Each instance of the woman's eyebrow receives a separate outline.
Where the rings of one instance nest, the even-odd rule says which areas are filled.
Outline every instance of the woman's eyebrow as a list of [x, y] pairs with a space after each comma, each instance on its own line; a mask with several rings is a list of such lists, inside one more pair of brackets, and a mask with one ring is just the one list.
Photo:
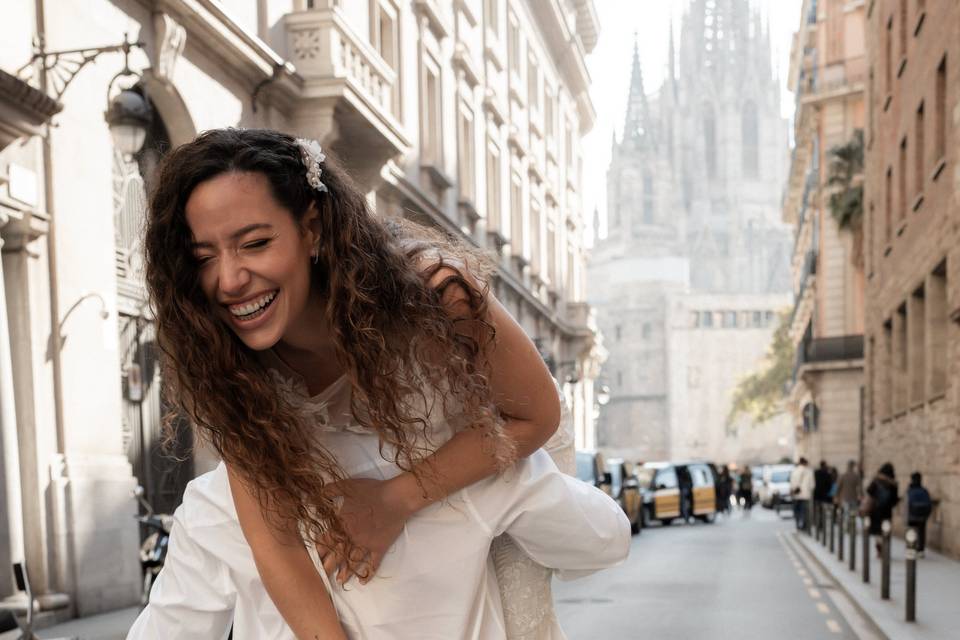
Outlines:
[[[230, 236], [230, 240], [235, 240], [251, 232], [263, 229], [263, 230], [272, 229], [272, 225], [268, 223], [256, 223], [247, 225], [234, 232]], [[191, 249], [206, 248], [212, 248], [213, 244], [209, 242], [191, 242]]]

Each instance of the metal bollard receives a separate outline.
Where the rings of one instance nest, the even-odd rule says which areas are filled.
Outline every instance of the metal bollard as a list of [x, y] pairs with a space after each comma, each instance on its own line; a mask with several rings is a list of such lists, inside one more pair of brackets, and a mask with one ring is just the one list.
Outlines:
[[906, 609], [905, 618], [907, 622], [916, 622], [916, 563], [917, 555], [916, 546], [918, 535], [915, 529], [910, 528], [905, 532], [906, 552], [906, 590], [905, 605]]
[[857, 529], [856, 524], [856, 512], [852, 511], [848, 514], [848, 524], [850, 540], [849, 543], [849, 568], [852, 572], [856, 570]]
[[890, 572], [891, 550], [891, 524], [889, 520], [883, 520], [882, 525], [881, 548], [881, 599], [886, 600], [890, 599]]
[[838, 539], [837, 548], [838, 560], [842, 563], [844, 560], [844, 531], [846, 524], [845, 509], [841, 506], [838, 511], [838, 524], [837, 531]]
[[862, 569], [863, 583], [870, 583], [870, 520], [871, 520], [869, 516], [865, 516], [863, 520], [862, 541], [863, 539], [862, 550], [862, 557], [863, 565]]
[[835, 536], [836, 516], [835, 505], [830, 505], [827, 509], [829, 533], [829, 550], [831, 554], [835, 552]]

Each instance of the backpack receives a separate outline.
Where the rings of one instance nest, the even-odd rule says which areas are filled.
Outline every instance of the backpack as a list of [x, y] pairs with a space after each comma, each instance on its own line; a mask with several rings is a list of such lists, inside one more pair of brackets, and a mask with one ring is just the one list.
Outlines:
[[929, 517], [932, 511], [932, 501], [929, 493], [925, 488], [918, 486], [910, 489], [908, 493], [908, 515], [911, 520], [924, 520]]
[[875, 508], [881, 511], [885, 511], [891, 509], [895, 506], [895, 500], [893, 488], [886, 482], [878, 480], [874, 482], [874, 492], [873, 496]]

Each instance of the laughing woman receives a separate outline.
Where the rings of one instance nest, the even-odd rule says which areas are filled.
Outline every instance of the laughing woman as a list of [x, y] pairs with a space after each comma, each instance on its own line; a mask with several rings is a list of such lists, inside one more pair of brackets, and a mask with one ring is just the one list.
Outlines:
[[[306, 547], [317, 549], [325, 571], [340, 581], [371, 579], [388, 549], [417, 511], [502, 469], [543, 445], [557, 428], [560, 412], [557, 390], [533, 343], [488, 290], [489, 265], [480, 254], [407, 223], [386, 223], [369, 213], [365, 199], [315, 144], [272, 131], [224, 129], [207, 132], [165, 157], [151, 201], [146, 239], [147, 279], [154, 305], [170, 400], [191, 419], [200, 439], [212, 446], [227, 464], [238, 517], [266, 589], [298, 639], [344, 637], [321, 574]], [[383, 451], [403, 472], [386, 482], [349, 480], [322, 442], [329, 431], [377, 433]]]

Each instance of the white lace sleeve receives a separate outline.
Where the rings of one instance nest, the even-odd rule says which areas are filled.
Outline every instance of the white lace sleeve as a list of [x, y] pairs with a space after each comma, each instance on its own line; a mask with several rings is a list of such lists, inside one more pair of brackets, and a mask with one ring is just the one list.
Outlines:
[[[491, 547], [491, 553], [499, 586], [504, 616], [507, 640], [561, 640], [565, 638], [555, 615], [551, 587], [553, 571], [535, 562], [515, 544], [509, 535], [504, 534], [495, 539]], [[561, 389], [557, 383], [561, 404], [561, 419], [559, 427], [544, 447], [562, 472], [572, 475], [575, 469], [575, 454], [572, 416]]]

